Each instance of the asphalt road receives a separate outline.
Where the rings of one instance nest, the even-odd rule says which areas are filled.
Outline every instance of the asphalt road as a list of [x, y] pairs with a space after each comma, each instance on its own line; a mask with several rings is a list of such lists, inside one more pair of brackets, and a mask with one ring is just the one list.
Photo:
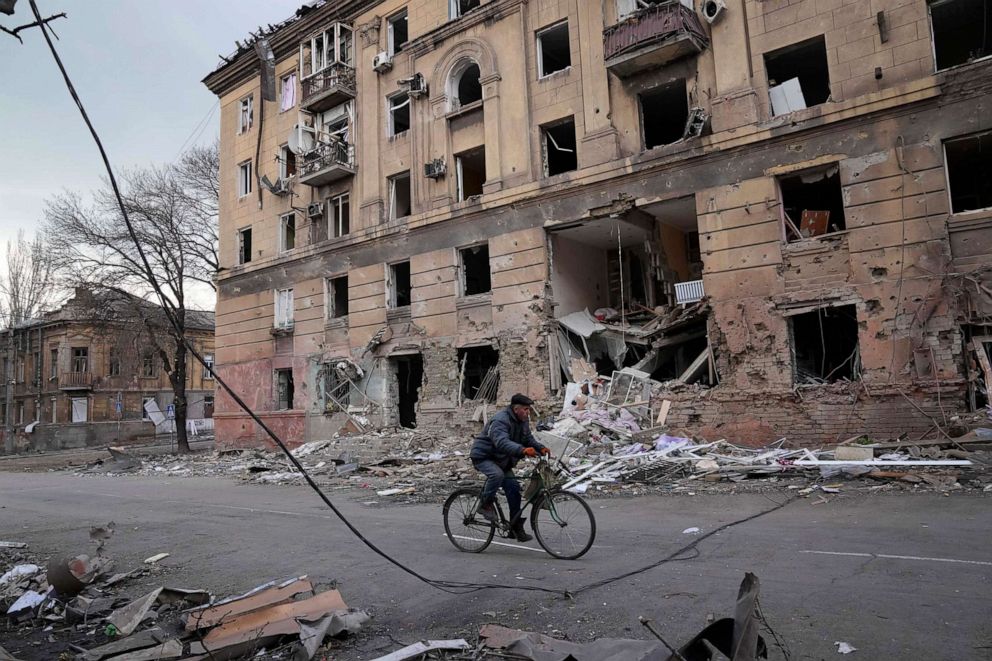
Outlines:
[[[137, 596], [150, 584], [209, 589], [216, 594], [239, 593], [272, 579], [308, 574], [318, 581], [337, 582], [348, 604], [374, 614], [373, 634], [340, 658], [373, 658], [395, 647], [390, 638], [408, 643], [425, 637], [472, 636], [486, 621], [585, 640], [603, 636], [649, 638], [636, 619], [641, 615], [654, 619], [668, 640], [685, 641], [704, 626], [707, 614], [731, 616], [737, 591], [745, 570], [760, 576], [763, 613], [796, 659], [838, 658], [834, 641], [846, 641], [858, 649], [855, 659], [992, 659], [992, 549], [992, 514], [989, 496], [928, 494], [879, 496], [842, 496], [824, 505], [800, 499], [777, 511], [716, 534], [700, 543], [698, 557], [665, 565], [578, 596], [574, 601], [533, 592], [489, 590], [468, 595], [447, 595], [423, 584], [370, 553], [306, 488], [249, 485], [209, 478], [176, 479], [0, 473], [0, 538], [27, 542], [41, 555], [86, 552], [89, 526], [115, 520], [119, 530], [106, 549], [125, 569], [158, 552], [171, 552], [162, 575], [144, 577], [127, 588]], [[330, 494], [354, 522], [381, 548], [430, 577], [570, 589], [653, 562], [692, 540], [682, 530], [698, 526], [703, 533], [774, 506], [762, 495], [689, 496], [591, 500], [601, 530], [595, 548], [580, 561], [554, 561], [535, 546], [493, 546], [482, 555], [459, 554], [443, 535], [439, 505], [367, 505], [383, 499], [367, 492], [339, 491]]]

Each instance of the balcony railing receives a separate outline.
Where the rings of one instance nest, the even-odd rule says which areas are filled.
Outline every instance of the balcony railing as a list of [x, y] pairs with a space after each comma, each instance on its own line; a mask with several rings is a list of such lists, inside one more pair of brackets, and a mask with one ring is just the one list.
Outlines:
[[59, 389], [65, 390], [78, 389], [89, 389], [93, 388], [94, 376], [92, 372], [66, 372], [59, 375]]
[[703, 284], [703, 280], [695, 280], [675, 284], [676, 304], [684, 305], [701, 300], [705, 295]]
[[354, 146], [339, 139], [324, 143], [319, 143], [314, 149], [303, 154], [303, 160], [300, 170], [300, 183], [313, 186], [320, 186], [354, 174], [355, 169]]
[[686, 56], [698, 53], [708, 46], [708, 39], [695, 12], [677, 0], [644, 8], [631, 15], [621, 22], [604, 30], [604, 51], [607, 68], [620, 76], [628, 76], [649, 68], [661, 66]]
[[356, 97], [355, 68], [341, 63], [334, 63], [314, 74], [301, 80], [302, 92], [301, 109], [310, 112], [322, 112]]

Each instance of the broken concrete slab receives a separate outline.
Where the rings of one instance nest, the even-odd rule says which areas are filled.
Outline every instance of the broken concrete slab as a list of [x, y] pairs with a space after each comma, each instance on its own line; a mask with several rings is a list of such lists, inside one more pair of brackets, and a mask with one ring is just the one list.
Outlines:
[[160, 627], [139, 631], [128, 637], [119, 639], [105, 645], [91, 649], [82, 655], [83, 661], [100, 661], [105, 658], [124, 653], [148, 648], [159, 645], [167, 641], [169, 637]]
[[112, 661], [157, 661], [167, 659], [174, 659], [182, 657], [184, 653], [184, 645], [178, 640], [174, 639], [170, 639], [156, 646], [145, 649], [127, 653], [122, 655], [113, 657]]
[[160, 587], [133, 601], [112, 613], [107, 619], [109, 623], [114, 625], [122, 636], [128, 636], [136, 630], [155, 603], [163, 588]]

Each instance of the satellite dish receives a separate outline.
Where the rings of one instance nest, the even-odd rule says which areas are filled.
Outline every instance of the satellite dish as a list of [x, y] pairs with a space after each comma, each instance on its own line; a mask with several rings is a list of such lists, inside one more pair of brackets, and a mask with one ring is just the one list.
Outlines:
[[297, 124], [292, 130], [287, 140], [287, 145], [289, 149], [295, 153], [304, 153], [312, 150], [315, 145], [314, 137], [308, 128]]

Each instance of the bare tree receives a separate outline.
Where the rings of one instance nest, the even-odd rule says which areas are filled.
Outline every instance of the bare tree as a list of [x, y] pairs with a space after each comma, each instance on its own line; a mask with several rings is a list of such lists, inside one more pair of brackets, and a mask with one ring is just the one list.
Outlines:
[[56, 298], [55, 286], [54, 261], [50, 252], [46, 246], [43, 236], [39, 235], [32, 240], [27, 239], [23, 230], [18, 230], [16, 240], [7, 240], [5, 272], [0, 272], [0, 315], [5, 326], [9, 328], [30, 319], [38, 317], [40, 313], [49, 308]]
[[[121, 176], [123, 202], [136, 235], [162, 291], [168, 313], [157, 306], [125, 305], [131, 323], [143, 326], [147, 340], [152, 343], [170, 380], [174, 399], [176, 432], [180, 453], [189, 451], [186, 429], [188, 405], [186, 390], [189, 354], [184, 340], [190, 327], [190, 317], [195, 308], [191, 299], [197, 283], [213, 288], [217, 265], [217, 167], [216, 146], [190, 151], [174, 166], [133, 170]], [[124, 223], [119, 205], [109, 185], [93, 192], [91, 202], [70, 191], [47, 200], [45, 230], [60, 277], [73, 284], [86, 285], [94, 291], [114, 293], [123, 301], [133, 296], [155, 300], [155, 289]], [[106, 306], [117, 316], [116, 323], [128, 322], [120, 318], [122, 306]]]

